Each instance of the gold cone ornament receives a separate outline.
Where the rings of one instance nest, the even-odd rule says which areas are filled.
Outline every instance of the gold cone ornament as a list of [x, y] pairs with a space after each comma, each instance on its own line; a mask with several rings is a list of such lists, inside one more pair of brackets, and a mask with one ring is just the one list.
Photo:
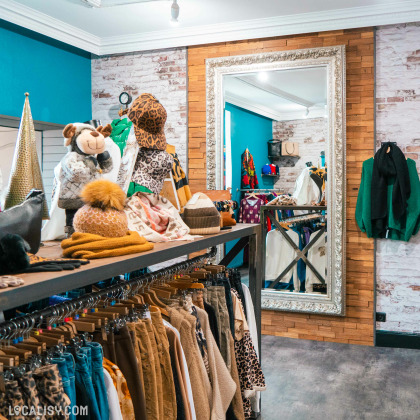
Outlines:
[[[43, 181], [36, 148], [36, 142], [34, 126], [29, 101], [29, 93], [25, 93], [26, 96], [19, 128], [18, 135], [13, 161], [12, 168], [6, 195], [5, 204], [5, 209], [21, 204], [32, 189], [44, 191]], [[49, 219], [48, 209], [46, 200], [44, 198], [43, 213], [43, 219]]]

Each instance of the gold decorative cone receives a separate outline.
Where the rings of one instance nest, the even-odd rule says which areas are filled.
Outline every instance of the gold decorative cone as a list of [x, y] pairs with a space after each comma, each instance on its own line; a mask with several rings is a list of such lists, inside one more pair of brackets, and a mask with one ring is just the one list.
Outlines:
[[[35, 189], [44, 191], [43, 181], [36, 148], [36, 142], [34, 126], [29, 102], [28, 93], [25, 93], [26, 97], [21, 118], [10, 178], [5, 201], [5, 209], [21, 204], [25, 199], [31, 189]], [[43, 219], [49, 219], [48, 209], [46, 200], [44, 198], [43, 213]]]

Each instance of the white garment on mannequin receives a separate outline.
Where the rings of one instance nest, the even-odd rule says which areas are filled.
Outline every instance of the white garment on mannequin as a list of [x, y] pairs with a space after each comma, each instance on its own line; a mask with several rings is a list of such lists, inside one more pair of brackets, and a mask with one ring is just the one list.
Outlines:
[[[188, 400], [190, 405], [192, 417], [192, 420], [197, 420], [196, 417], [195, 407], [194, 405], [192, 389], [190, 379], [187, 363], [184, 352], [181, 345], [182, 356], [185, 375], [185, 379], [187, 387], [187, 392]], [[164, 325], [174, 331], [179, 339], [180, 341], [180, 335], [179, 331], [168, 322], [165, 320], [163, 320]]]
[[[276, 229], [274, 229], [267, 233], [266, 244], [266, 261], [265, 280], [275, 280], [287, 267], [296, 256], [296, 252], [288, 242], [281, 232]], [[288, 271], [279, 282], [285, 283], [289, 283], [289, 282], [293, 273], [294, 290], [298, 292], [300, 291], [300, 281], [297, 272], [297, 264], [295, 264], [293, 268]], [[298, 247], [299, 245], [299, 235], [292, 230], [288, 230], [287, 234]]]
[[310, 168], [306, 167], [299, 176], [296, 180], [294, 192], [292, 196], [297, 200], [297, 206], [310, 205], [314, 201], [318, 202], [320, 198], [320, 191], [318, 187], [315, 183], [310, 176]]
[[103, 369], [104, 373], [104, 380], [107, 393], [108, 402], [109, 408], [109, 420], [123, 420], [122, 414], [121, 412], [120, 405], [117, 392], [111, 377], [109, 373], [106, 369]]
[[[327, 255], [326, 251], [327, 241], [327, 235], [325, 234], [320, 237], [309, 250], [307, 257], [309, 262], [311, 263], [321, 276], [326, 277], [325, 272], [327, 264]], [[320, 284], [321, 282], [315, 275], [311, 269], [307, 265], [306, 270], [306, 278], [305, 285], [306, 293], [313, 293], [313, 284]], [[310, 239], [311, 241], [318, 232], [315, 231], [311, 234]]]

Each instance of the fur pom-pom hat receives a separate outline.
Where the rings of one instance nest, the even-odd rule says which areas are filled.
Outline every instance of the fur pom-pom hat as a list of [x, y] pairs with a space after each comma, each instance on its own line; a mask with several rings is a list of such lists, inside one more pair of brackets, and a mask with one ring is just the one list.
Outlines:
[[126, 235], [128, 231], [128, 223], [126, 215], [123, 210], [125, 205], [126, 196], [122, 189], [116, 184], [107, 180], [101, 179], [88, 183], [81, 192], [81, 197], [85, 205], [76, 212], [73, 222], [73, 225], [76, 232], [89, 233], [107, 237], [121, 237]]

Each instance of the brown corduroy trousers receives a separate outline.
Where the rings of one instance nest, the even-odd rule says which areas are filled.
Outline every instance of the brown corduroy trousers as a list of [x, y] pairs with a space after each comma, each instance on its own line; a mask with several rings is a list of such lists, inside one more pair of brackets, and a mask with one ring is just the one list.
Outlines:
[[176, 394], [172, 369], [170, 353], [169, 352], [169, 344], [165, 329], [160, 312], [151, 312], [152, 324], [154, 330], [158, 351], [158, 361], [160, 365], [162, 384], [163, 415], [160, 420], [176, 420], [177, 416]]
[[137, 361], [133, 343], [135, 337], [131, 335], [129, 329], [125, 326], [120, 329], [117, 334], [111, 333], [106, 336], [106, 340], [104, 340], [101, 333], [95, 333], [94, 340], [103, 345], [104, 357], [117, 365], [126, 379], [129, 391], [132, 398], [135, 416], [135, 420], [141, 420], [148, 419], [146, 409], [145, 395], [142, 381], [141, 380]]
[[141, 360], [144, 382], [146, 401], [147, 416], [148, 420], [159, 420], [159, 411], [158, 390], [156, 370], [156, 354], [153, 349], [148, 330], [147, 324], [144, 320], [140, 320], [135, 324], [136, 330], [136, 337], [141, 356]]

